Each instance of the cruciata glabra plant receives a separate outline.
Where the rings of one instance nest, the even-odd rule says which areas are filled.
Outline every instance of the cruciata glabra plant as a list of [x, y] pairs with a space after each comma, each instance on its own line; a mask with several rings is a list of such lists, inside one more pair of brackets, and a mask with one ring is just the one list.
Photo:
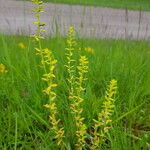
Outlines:
[[41, 64], [44, 70], [44, 73], [42, 79], [43, 80], [47, 83], [47, 86], [43, 91], [47, 96], [49, 100], [48, 104], [44, 105], [49, 111], [50, 112], [49, 117], [49, 118], [51, 125], [51, 130], [54, 134], [54, 138], [59, 148], [64, 146], [63, 137], [64, 139], [64, 131], [63, 127], [60, 127], [60, 119], [58, 119], [58, 111], [56, 103], [56, 96], [55, 89], [57, 86], [57, 84], [55, 82], [55, 74], [54, 72], [57, 61], [54, 57], [52, 51], [47, 48], [43, 48], [41, 42], [44, 38], [42, 35], [43, 31], [44, 32], [46, 31], [42, 28], [45, 26], [45, 23], [41, 22], [40, 17], [41, 19], [41, 13], [45, 12], [44, 11], [43, 5], [42, 7], [43, 1], [41, 0], [32, 0], [32, 1], [36, 6], [37, 7], [33, 10], [36, 20], [36, 21], [32, 23], [35, 24], [37, 27], [36, 34], [32, 37], [35, 39], [37, 46], [36, 48], [35, 46], [36, 54], [40, 56], [41, 56]]
[[[75, 124], [77, 141], [76, 139], [76, 149], [83, 149], [81, 148], [85, 147], [86, 141], [85, 142], [86, 136], [86, 130], [87, 128], [84, 122], [84, 117], [83, 119], [82, 114], [83, 110], [81, 106], [84, 100], [82, 97], [84, 89], [84, 82], [86, 79], [86, 77], [85, 76], [88, 71], [88, 60], [86, 56], [80, 56], [79, 61], [79, 65], [76, 67], [76, 60], [74, 60], [74, 56], [76, 52], [75, 46], [77, 43], [75, 39], [75, 31], [73, 26], [69, 27], [67, 40], [66, 55], [67, 62], [65, 66], [66, 66], [68, 75], [68, 79], [67, 77], [69, 88], [68, 87], [69, 94], [70, 106], [73, 117]], [[77, 73], [79, 75], [77, 76], [76, 77], [76, 68], [79, 71]]]
[[[112, 120], [111, 121], [111, 116], [113, 113], [115, 105], [115, 96], [117, 89], [117, 80], [111, 80], [106, 91], [105, 98], [102, 105], [102, 111], [97, 114], [97, 118], [93, 120], [93, 127], [92, 127], [94, 131], [91, 133], [90, 144], [87, 141], [88, 128], [85, 122], [85, 118], [83, 116], [83, 110], [82, 106], [84, 101], [85, 80], [87, 80], [86, 75], [88, 72], [88, 64], [89, 62], [87, 57], [81, 54], [77, 60], [75, 56], [77, 52], [76, 47], [77, 43], [75, 37], [75, 31], [73, 26], [70, 26], [68, 31], [66, 53], [66, 62], [65, 66], [67, 71], [68, 91], [69, 95], [68, 100], [69, 98], [69, 103], [72, 116], [72, 120], [69, 120], [75, 122], [75, 130], [76, 142], [74, 148], [75, 150], [79, 150], [86, 149], [89, 144], [88, 149], [95, 150], [100, 149], [101, 145], [106, 134], [109, 131]], [[49, 119], [51, 126], [51, 131], [53, 132], [55, 141], [58, 149], [67, 149], [64, 141], [65, 135], [64, 127], [60, 124], [60, 120], [58, 116], [59, 111], [58, 110], [56, 101], [57, 95], [55, 91], [57, 84], [55, 81], [56, 76], [55, 73], [55, 67], [58, 61], [54, 57], [53, 52], [47, 48], [43, 48], [41, 43], [44, 38], [42, 34], [45, 32], [44, 27], [45, 23], [41, 22], [41, 15], [44, 11], [43, 4], [43, 0], [31, 0], [36, 6], [33, 11], [36, 19], [36, 21], [32, 23], [37, 26], [36, 32], [33, 36], [36, 42], [36, 48], [35, 46], [36, 54], [41, 57], [41, 66], [43, 67], [44, 73], [42, 79], [44, 81], [48, 84], [47, 85], [42, 92], [47, 95], [49, 102], [43, 106], [49, 110]]]

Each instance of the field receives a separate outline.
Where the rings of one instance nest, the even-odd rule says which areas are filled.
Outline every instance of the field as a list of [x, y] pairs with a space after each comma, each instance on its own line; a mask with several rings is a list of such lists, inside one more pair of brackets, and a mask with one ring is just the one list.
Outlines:
[[[149, 124], [150, 104], [150, 86], [149, 88], [150, 80], [150, 45], [149, 41], [106, 40], [84, 39], [77, 39], [78, 45], [81, 49], [88, 47], [92, 48], [94, 51], [87, 51], [83, 50], [81, 53], [89, 58], [89, 71], [87, 75], [88, 81], [86, 79], [83, 108], [83, 116], [88, 127], [90, 128], [93, 119], [101, 109], [101, 105], [104, 98], [105, 92], [108, 84], [111, 79], [117, 80], [118, 86], [115, 103], [115, 110], [112, 116], [112, 127], [107, 134], [103, 144], [102, 145], [102, 149], [109, 149], [114, 150], [118, 149], [122, 150], [141, 149], [145, 150], [150, 148], [150, 128]], [[34, 50], [35, 44], [31, 38], [18, 36], [10, 36], [0, 35], [0, 62], [6, 66], [7, 72], [3, 74], [0, 74], [0, 123], [0, 149], [34, 149], [38, 150], [49, 149], [56, 149], [55, 140], [54, 142], [50, 130], [50, 123], [48, 119], [49, 112], [42, 106], [48, 101], [46, 96], [41, 92], [46, 85], [41, 80], [43, 72], [42, 68], [40, 66], [40, 59]], [[56, 81], [58, 85], [56, 92], [57, 96], [56, 100], [58, 107], [60, 117], [67, 133], [65, 139], [68, 149], [74, 149], [75, 135], [69, 131], [73, 131], [68, 113], [67, 89], [66, 76], [66, 71], [64, 65], [66, 60], [65, 55], [66, 39], [59, 37], [48, 38], [41, 43], [45, 47], [52, 49], [55, 57], [58, 61], [56, 68]]]
[[46, 0], [49, 2], [62, 3], [75, 4], [90, 5], [97, 6], [108, 7], [121, 8], [125, 8], [137, 10], [150, 10], [150, 1], [148, 0]]
[[145, 41], [127, 40], [98, 39], [90, 38], [79, 38], [73, 25], [69, 27], [67, 35], [63, 37], [58, 33], [53, 37], [43, 35], [45, 32], [45, 23], [41, 22], [41, 15], [44, 11], [42, 6], [42, 2], [38, 0], [31, 1], [36, 5], [33, 11], [35, 19], [33, 23], [36, 27], [34, 35], [27, 36], [11, 35], [0, 35], [0, 120], [0, 149], [5, 150], [63, 150], [146, 150], [150, 149], [150, 71], [150, 44], [149, 40]]

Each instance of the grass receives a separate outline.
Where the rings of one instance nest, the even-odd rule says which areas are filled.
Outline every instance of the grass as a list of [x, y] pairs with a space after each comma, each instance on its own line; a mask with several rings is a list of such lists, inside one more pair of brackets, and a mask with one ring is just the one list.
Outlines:
[[[85, 100], [83, 107], [84, 107], [84, 116], [86, 124], [90, 127], [92, 120], [100, 110], [99, 109], [99, 103], [102, 103], [107, 83], [113, 78], [118, 81], [118, 87], [117, 98], [115, 104], [115, 112], [112, 118], [113, 122], [112, 123], [113, 127], [107, 135], [104, 144], [102, 145], [103, 149], [119, 150], [142, 149], [146, 150], [150, 148], [150, 128], [149, 124], [150, 104], [149, 100], [150, 98], [150, 60], [150, 45], [149, 41], [135, 41], [113, 40], [78, 39], [80, 48], [91, 47], [95, 50], [93, 54], [85, 51], [81, 52], [89, 58], [89, 68], [88, 79], [86, 82], [86, 90], [84, 98]], [[50, 132], [49, 131], [48, 112], [42, 106], [47, 103], [47, 99], [41, 92], [45, 84], [40, 80], [43, 72], [40, 66], [40, 60], [38, 56], [36, 56], [34, 48], [35, 46], [33, 41], [29, 37], [13, 36], [0, 35], [0, 62], [6, 65], [8, 71], [6, 74], [0, 75], [0, 123], [0, 149], [34, 149], [38, 150], [48, 149], [55, 150], [56, 148]], [[65, 83], [66, 73], [64, 68], [65, 58], [64, 53], [66, 45], [65, 43], [66, 39], [59, 37], [47, 38], [42, 44], [46, 47], [52, 49], [55, 57], [58, 61], [58, 66], [56, 69], [58, 87], [56, 92], [57, 94], [57, 101], [59, 112], [59, 116], [63, 121], [66, 131], [70, 131], [70, 121], [67, 117], [67, 110], [66, 81]], [[68, 149], [73, 149], [74, 141], [74, 135], [70, 134], [66, 139]], [[26, 46], [21, 48], [18, 45], [21, 42]]]
[[49, 2], [60, 3], [75, 4], [89, 5], [98, 6], [106, 7], [121, 8], [126, 8], [136, 10], [150, 10], [150, 1], [148, 0], [45, 0]]

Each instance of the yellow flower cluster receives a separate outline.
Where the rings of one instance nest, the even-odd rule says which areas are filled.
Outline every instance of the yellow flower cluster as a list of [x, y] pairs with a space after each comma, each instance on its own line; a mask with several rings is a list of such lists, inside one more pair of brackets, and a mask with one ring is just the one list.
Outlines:
[[56, 95], [55, 91], [54, 91], [58, 84], [54, 83], [55, 76], [54, 72], [55, 66], [57, 62], [57, 61], [53, 56], [52, 51], [47, 48], [45, 49], [43, 49], [43, 66], [44, 64], [47, 69], [48, 67], [47, 71], [48, 72], [44, 74], [42, 80], [44, 80], [47, 84], [47, 88], [42, 91], [49, 97], [49, 103], [45, 105], [44, 106], [49, 109], [50, 113], [49, 117], [52, 125], [52, 130], [55, 134], [55, 138], [58, 146], [62, 145], [60, 144], [64, 144], [63, 141], [64, 133], [64, 129], [59, 127], [60, 120], [58, 119], [57, 118], [57, 114], [58, 112], [55, 100], [56, 100]]
[[74, 54], [76, 42], [75, 39], [75, 31], [73, 26], [70, 26], [68, 32], [67, 44], [66, 51], [67, 51], [66, 54], [67, 64], [65, 66], [67, 69], [68, 75], [68, 79], [67, 79], [69, 83], [69, 98], [72, 98], [74, 94], [74, 89], [75, 79], [74, 81], [75, 77], [75, 65]]
[[103, 138], [108, 131], [110, 127], [110, 124], [112, 121], [110, 118], [112, 114], [114, 111], [115, 104], [114, 103], [114, 97], [116, 93], [117, 89], [117, 81], [113, 79], [113, 80], [110, 81], [110, 84], [107, 89], [104, 102], [103, 101], [102, 109], [101, 113], [98, 114], [98, 119], [93, 121], [95, 122], [94, 128], [94, 132], [93, 136], [94, 136], [92, 141], [92, 145], [91, 149], [94, 150], [99, 148], [100, 144], [101, 143], [102, 143]]
[[43, 106], [45, 107], [50, 111], [50, 115], [49, 116], [50, 122], [52, 126], [51, 129], [55, 135], [55, 138], [58, 146], [60, 146], [64, 145], [63, 141], [64, 133], [64, 129], [59, 127], [60, 119], [57, 119], [58, 109], [57, 111], [56, 100], [56, 96], [55, 89], [57, 86], [56, 82], [55, 84], [54, 82], [55, 76], [54, 72], [57, 61], [53, 56], [52, 51], [47, 48], [40, 50], [36, 48], [37, 52], [37, 54], [42, 55], [43, 58], [41, 64], [42, 62], [42, 65], [46, 71], [42, 78], [47, 84], [47, 87], [42, 91], [48, 96], [49, 100], [49, 103]]
[[79, 66], [77, 66], [78, 72], [78, 76], [76, 82], [76, 96], [74, 98], [74, 103], [72, 105], [72, 110], [75, 116], [75, 120], [77, 129], [76, 133], [77, 137], [78, 137], [76, 146], [77, 148], [78, 149], [83, 150], [81, 149], [85, 146], [86, 142], [85, 140], [86, 136], [86, 132], [87, 128], [83, 121], [84, 121], [84, 118], [82, 116], [83, 109], [82, 109], [81, 105], [84, 100], [82, 97], [83, 93], [85, 89], [84, 88], [84, 81], [86, 80], [85, 75], [88, 71], [88, 61], [86, 57], [87, 56], [80, 56], [79, 62]]
[[4, 64], [0, 64], [0, 74], [8, 73], [7, 72], [7, 70], [5, 65]]
[[45, 12], [44, 11], [43, 5], [42, 7], [43, 1], [41, 0], [32, 0], [32, 1], [37, 7], [33, 10], [35, 18], [36, 18], [36, 21], [32, 23], [35, 24], [37, 26], [36, 33], [33, 37], [36, 39], [34, 40], [41, 42], [38, 40], [43, 39], [42, 33], [46, 31], [43, 29], [43, 26], [45, 26], [45, 23], [43, 22], [41, 22], [41, 13]]
[[77, 95], [80, 95], [82, 91], [84, 91], [83, 85], [83, 81], [87, 79], [83, 76], [88, 72], [88, 60], [86, 56], [80, 56], [79, 62], [79, 66], [77, 66], [79, 77], [77, 77], [77, 83], [76, 81], [77, 87], [76, 91], [77, 89]]
[[83, 49], [85, 50], [85, 51], [89, 53], [92, 53], [93, 55], [94, 51], [93, 48], [89, 47], [87, 47]]
[[18, 47], [22, 49], [25, 49], [26, 47], [24, 43], [20, 42], [19, 44], [18, 42]]

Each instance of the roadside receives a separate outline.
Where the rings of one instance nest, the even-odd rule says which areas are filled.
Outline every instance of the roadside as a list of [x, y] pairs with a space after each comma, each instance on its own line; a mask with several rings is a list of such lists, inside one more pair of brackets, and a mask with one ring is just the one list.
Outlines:
[[[142, 39], [149, 39], [150, 35], [150, 12], [135, 11], [131, 11], [120, 9], [105, 8], [89, 6], [86, 7], [77, 5], [74, 6], [70, 5], [60, 4], [46, 3], [45, 8], [46, 10], [42, 17], [42, 21], [46, 22], [47, 26], [46, 25], [47, 30], [46, 34], [53, 36], [57, 33], [60, 33], [61, 35], [65, 35], [69, 25], [74, 25], [80, 37], [108, 38], [119, 38]], [[34, 18], [32, 12], [33, 6], [30, 2], [26, 1], [6, 0], [0, 0], [0, 32], [8, 34], [25, 34], [29, 35], [34, 33], [35, 29], [34, 25], [32, 25]]]

